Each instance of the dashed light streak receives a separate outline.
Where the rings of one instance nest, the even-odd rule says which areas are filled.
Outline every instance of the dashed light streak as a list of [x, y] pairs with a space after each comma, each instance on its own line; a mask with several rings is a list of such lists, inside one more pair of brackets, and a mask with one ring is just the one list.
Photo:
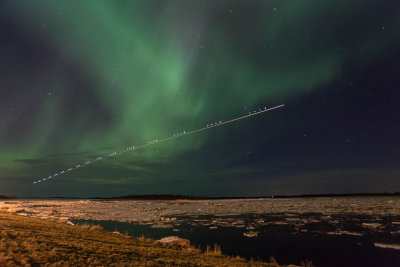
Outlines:
[[266, 112], [286, 106], [284, 104], [276, 106], [269, 108], [265, 107], [261, 109], [255, 110], [246, 115], [229, 120], [225, 121], [220, 121], [209, 124], [204, 127], [188, 132], [184, 131], [180, 133], [177, 133], [172, 136], [159, 140], [157, 139], [150, 141], [145, 144], [138, 146], [133, 146], [129, 147], [124, 150], [117, 152], [113, 152], [106, 156], [101, 156], [91, 161], [87, 161], [83, 164], [79, 164], [74, 167], [69, 168], [53, 175], [47, 177], [33, 182], [35, 184], [43, 182], [78, 169], [82, 167], [87, 166], [94, 163], [114, 157], [118, 155], [149, 146], [163, 142], [180, 137], [192, 134], [212, 128], [217, 127], [247, 118], [258, 115], [265, 112]]

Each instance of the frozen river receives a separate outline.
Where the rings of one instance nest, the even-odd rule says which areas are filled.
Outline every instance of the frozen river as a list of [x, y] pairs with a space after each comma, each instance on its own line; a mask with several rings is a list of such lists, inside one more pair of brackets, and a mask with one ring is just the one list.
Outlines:
[[178, 200], [174, 201], [130, 200], [10, 200], [0, 202], [0, 208], [26, 215], [41, 217], [54, 217], [75, 222], [88, 221], [101, 224], [107, 230], [118, 230], [134, 235], [143, 235], [158, 238], [168, 235], [176, 235], [189, 239], [195, 244], [200, 246], [216, 243], [220, 244], [224, 252], [234, 255], [266, 259], [273, 255], [282, 263], [299, 263], [300, 260], [309, 259], [319, 266], [348, 266], [339, 260], [346, 260], [350, 266], [380, 266], [382, 262], [387, 266], [400, 266], [400, 213], [400, 197], [338, 197], [330, 198], [249, 199], [231, 200]]

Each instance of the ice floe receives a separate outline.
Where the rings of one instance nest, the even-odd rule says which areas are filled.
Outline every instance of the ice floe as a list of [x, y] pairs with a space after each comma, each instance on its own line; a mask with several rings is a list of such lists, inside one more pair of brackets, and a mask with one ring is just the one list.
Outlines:
[[390, 244], [378, 243], [374, 243], [374, 245], [375, 247], [386, 248], [400, 250], [400, 244]]
[[164, 228], [181, 229], [182, 223], [194, 227], [205, 227], [211, 230], [227, 227], [233, 228], [242, 233], [260, 232], [270, 229], [284, 231], [292, 231], [293, 233], [361, 236], [367, 232], [384, 232], [395, 236], [400, 235], [400, 198], [370, 198], [316, 198], [282, 199], [248, 199], [200, 200], [181, 200], [173, 201], [151, 200], [147, 201], [137, 200], [114, 200], [108, 201], [86, 200], [34, 200], [0, 201], [0, 209], [18, 213], [22, 215], [29, 215], [44, 218], [58, 218], [66, 221], [81, 220], [115, 221], [131, 223], [135, 223], [153, 228]]

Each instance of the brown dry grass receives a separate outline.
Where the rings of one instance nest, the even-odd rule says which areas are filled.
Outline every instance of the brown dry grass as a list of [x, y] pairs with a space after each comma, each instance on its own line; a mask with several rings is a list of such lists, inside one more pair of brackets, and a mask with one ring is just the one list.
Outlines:
[[276, 262], [267, 263], [258, 261], [248, 261], [239, 257], [230, 257], [222, 255], [220, 247], [216, 246], [205, 253], [193, 247], [187, 248], [166, 246], [145, 238], [136, 238], [104, 231], [100, 226], [87, 225], [75, 226], [68, 225], [64, 222], [51, 219], [42, 219], [1, 212], [0, 217], [0, 266], [29, 266], [33, 265], [54, 266], [262, 266], [279, 267]]
[[210, 255], [215, 255], [217, 256], [222, 255], [222, 251], [220, 246], [218, 244], [214, 244], [214, 248], [211, 248], [211, 246], [207, 245], [206, 249], [205, 254]]

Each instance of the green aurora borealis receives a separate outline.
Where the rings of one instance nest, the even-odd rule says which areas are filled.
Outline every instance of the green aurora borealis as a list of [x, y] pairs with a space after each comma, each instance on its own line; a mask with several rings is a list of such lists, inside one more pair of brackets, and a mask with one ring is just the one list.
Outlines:
[[[399, 132], [399, 109], [393, 100], [400, 96], [397, 74], [400, 56], [400, 10], [397, 1], [320, 1], [314, 0], [298, 1], [189, 1], [185, 0], [157, 1], [93, 1], [7, 1], [0, 1], [1, 46], [0, 119], [0, 194], [27, 196], [104, 196], [136, 194], [244, 195], [363, 192], [368, 191], [400, 190], [398, 161], [400, 144], [396, 137]], [[167, 137], [176, 132], [196, 129], [212, 121], [229, 119], [265, 105], [271, 106], [284, 103], [288, 107], [255, 118], [174, 140], [95, 164], [45, 183], [32, 186], [32, 181], [94, 158], [157, 138]]]

